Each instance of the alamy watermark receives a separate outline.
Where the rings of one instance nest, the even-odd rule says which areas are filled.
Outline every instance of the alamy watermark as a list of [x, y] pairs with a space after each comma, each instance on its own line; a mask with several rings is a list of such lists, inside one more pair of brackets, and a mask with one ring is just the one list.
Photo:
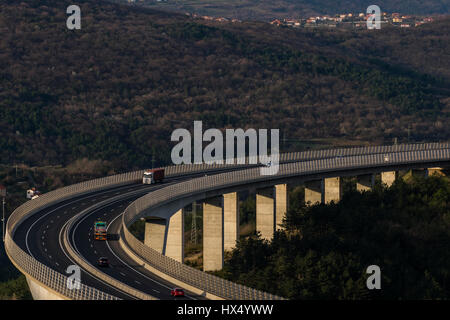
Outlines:
[[70, 274], [71, 275], [67, 277], [67, 280], [66, 285], [69, 290], [73, 290], [74, 289], [79, 290], [81, 287], [81, 270], [79, 266], [77, 265], [69, 265], [66, 270], [66, 274]]
[[370, 274], [366, 282], [366, 285], [369, 290], [377, 289], [381, 289], [381, 270], [379, 266], [377, 265], [371, 265], [367, 267], [366, 272], [368, 274]]
[[77, 29], [77, 30], [81, 29], [81, 10], [79, 6], [75, 5], [71, 5], [67, 8], [66, 13], [71, 15], [67, 18], [66, 25], [69, 30], [72, 30]]
[[367, 27], [369, 30], [374, 29], [381, 29], [381, 10], [379, 6], [375, 5], [370, 5], [367, 9], [366, 14], [370, 14], [367, 19]]
[[[216, 164], [246, 164], [246, 141], [248, 141], [248, 164], [264, 164], [260, 171], [262, 175], [273, 175], [278, 173], [279, 167], [279, 129], [270, 129], [270, 156], [268, 153], [268, 129], [262, 129], [256, 130], [252, 128], [246, 130], [240, 129], [225, 129], [225, 159], [224, 156], [224, 137], [220, 130], [212, 128], [203, 132], [203, 125], [202, 121], [194, 121], [193, 148], [191, 133], [186, 129], [181, 128], [174, 130], [171, 136], [171, 141], [180, 142], [172, 148], [171, 159], [174, 164], [184, 164], [199, 163]], [[203, 142], [211, 142], [206, 146], [203, 151]], [[193, 150], [193, 162], [192, 159], [192, 148]]]

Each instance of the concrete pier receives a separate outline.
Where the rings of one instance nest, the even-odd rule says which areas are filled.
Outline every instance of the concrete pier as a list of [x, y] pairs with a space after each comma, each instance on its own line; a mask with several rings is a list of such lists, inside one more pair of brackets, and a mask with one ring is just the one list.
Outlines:
[[208, 271], [221, 270], [223, 267], [224, 237], [223, 202], [223, 197], [214, 197], [216, 198], [207, 199], [203, 204], [203, 270]]
[[390, 171], [386, 172], [382, 172], [381, 175], [381, 180], [382, 184], [386, 184], [388, 188], [389, 187], [392, 186], [397, 177], [397, 172], [395, 171]]
[[282, 224], [283, 220], [286, 215], [288, 208], [288, 193], [287, 184], [280, 184], [275, 186], [275, 229], [278, 230], [282, 229], [280, 225]]
[[432, 168], [428, 168], [427, 171], [427, 175], [430, 176], [436, 175], [437, 176], [445, 176], [445, 173], [443, 171], [444, 169], [440, 167], [436, 167]]
[[275, 228], [274, 193], [274, 187], [270, 187], [268, 188], [258, 189], [256, 192], [256, 230], [260, 232], [262, 239], [271, 240], [273, 236]]
[[375, 182], [375, 175], [373, 174], [366, 174], [368, 175], [363, 175], [357, 176], [357, 185], [356, 187], [358, 192], [370, 191], [373, 189]]
[[224, 225], [224, 250], [232, 250], [236, 245], [236, 243], [239, 239], [239, 216], [238, 195], [236, 191], [232, 193], [228, 193], [223, 195]]
[[175, 214], [170, 217], [168, 228], [165, 255], [176, 260], [177, 261], [182, 263], [184, 259], [184, 243], [185, 245], [184, 236], [184, 210], [180, 208]]
[[342, 188], [342, 182], [340, 177], [334, 177], [332, 178], [328, 178], [324, 179], [324, 202], [328, 204], [332, 201], [337, 202], [339, 202], [341, 199], [343, 191]]
[[145, 224], [145, 229], [144, 244], [157, 251], [162, 254], [164, 254], [165, 242], [166, 223], [166, 219], [155, 217], [151, 217], [146, 219]]
[[307, 181], [305, 184], [305, 203], [310, 205], [314, 205], [318, 203], [322, 203], [323, 201], [323, 180], [316, 180], [312, 181]]

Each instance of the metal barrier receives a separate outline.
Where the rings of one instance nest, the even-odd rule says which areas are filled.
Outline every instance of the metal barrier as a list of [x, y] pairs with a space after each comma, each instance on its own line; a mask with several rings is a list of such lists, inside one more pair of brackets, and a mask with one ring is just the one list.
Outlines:
[[[96, 179], [76, 184], [47, 193], [18, 207], [10, 216], [7, 223], [5, 242], [5, 249], [10, 259], [22, 272], [69, 299], [103, 299], [107, 300], [118, 299], [91, 287], [82, 285], [82, 290], [69, 290], [66, 286], [67, 277], [44, 265], [32, 257], [15, 244], [13, 240], [15, 229], [26, 219], [38, 212], [62, 201], [78, 196], [123, 185], [140, 182], [143, 170], [132, 172]], [[289, 153], [280, 155], [279, 163], [290, 163], [303, 168], [305, 161], [324, 158], [331, 158], [317, 161], [332, 161], [332, 157], [379, 154], [398, 152], [431, 150], [435, 151], [449, 149], [449, 143], [429, 143], [425, 144], [347, 148]], [[212, 171], [217, 171], [221, 169], [228, 170], [247, 166], [251, 159], [247, 157], [244, 164], [240, 164], [236, 161], [234, 165], [222, 164], [195, 164], [172, 166], [166, 167], [166, 176], [180, 176], [188, 174]], [[221, 289], [221, 296], [229, 296], [228, 292], [240, 292], [240, 297], [257, 297], [250, 291], [254, 289], [243, 289], [238, 285], [230, 283]], [[255, 168], [245, 174], [239, 171], [233, 173], [234, 184], [242, 182], [247, 178], [251, 179], [257, 177], [259, 169]], [[208, 183], [214, 182], [216, 187], [222, 182], [223, 176], [204, 177], [210, 179]], [[194, 184], [183, 183], [189, 192], [198, 192]], [[213, 284], [208, 276], [207, 281], [204, 285], [208, 288]], [[169, 187], [170, 195], [176, 194], [174, 187]], [[135, 202], [143, 207], [142, 198]], [[181, 270], [177, 263], [173, 264], [174, 269]], [[265, 292], [262, 297], [269, 297]], [[197, 274], [198, 279], [204, 279]], [[205, 181], [199, 180], [205, 185]], [[132, 241], [128, 235], [128, 241]], [[292, 166], [288, 168], [298, 168]], [[178, 275], [182, 275], [179, 270]], [[165, 201], [171, 200], [166, 198]]]
[[280, 166], [278, 174], [270, 176], [260, 174], [260, 170], [255, 168], [219, 174], [208, 177], [203, 177], [165, 187], [152, 192], [138, 199], [127, 207], [122, 218], [122, 234], [127, 246], [152, 267], [180, 281], [217, 296], [227, 299], [281, 299], [276, 296], [230, 282], [195, 269], [160, 254], [155, 250], [145, 245], [130, 233], [128, 228], [132, 223], [148, 214], [153, 209], [183, 198], [213, 190], [219, 190], [243, 184], [255, 183], [265, 181], [277, 180], [296, 176], [316, 174], [338, 171], [351, 170], [370, 167], [385, 167], [408, 164], [427, 163], [438, 161], [450, 161], [450, 149], [439, 149], [435, 150], [425, 150], [391, 153], [382, 153], [345, 157], [339, 157], [301, 162], [286, 163]]

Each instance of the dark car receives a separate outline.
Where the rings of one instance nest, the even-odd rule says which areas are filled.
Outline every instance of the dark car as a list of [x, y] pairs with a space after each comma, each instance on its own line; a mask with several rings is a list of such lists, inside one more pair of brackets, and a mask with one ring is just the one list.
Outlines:
[[180, 288], [175, 288], [171, 290], [171, 296], [176, 297], [184, 297], [185, 293], [184, 295], [184, 290]]
[[109, 260], [105, 257], [100, 257], [98, 260], [98, 266], [103, 267], [108, 267], [109, 265]]

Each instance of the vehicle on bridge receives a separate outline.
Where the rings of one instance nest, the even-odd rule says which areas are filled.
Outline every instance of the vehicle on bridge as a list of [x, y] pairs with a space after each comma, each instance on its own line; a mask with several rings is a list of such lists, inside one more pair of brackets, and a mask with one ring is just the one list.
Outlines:
[[34, 187], [32, 188], [28, 190], [27, 189], [26, 198], [29, 199], [35, 199], [35, 197], [37, 197], [41, 195], [41, 192], [37, 190]]
[[183, 289], [179, 288], [175, 288], [171, 290], [171, 296], [176, 297], [184, 297], [185, 294]]
[[157, 169], [149, 169], [144, 171], [143, 178], [143, 184], [151, 184], [159, 182], [162, 182], [164, 178], [164, 169], [159, 168]]
[[103, 267], [107, 267], [109, 266], [109, 262], [108, 258], [104, 257], [100, 257], [97, 262], [98, 266]]
[[107, 240], [106, 222], [102, 221], [96, 221], [94, 224], [94, 239], [97, 240]]

